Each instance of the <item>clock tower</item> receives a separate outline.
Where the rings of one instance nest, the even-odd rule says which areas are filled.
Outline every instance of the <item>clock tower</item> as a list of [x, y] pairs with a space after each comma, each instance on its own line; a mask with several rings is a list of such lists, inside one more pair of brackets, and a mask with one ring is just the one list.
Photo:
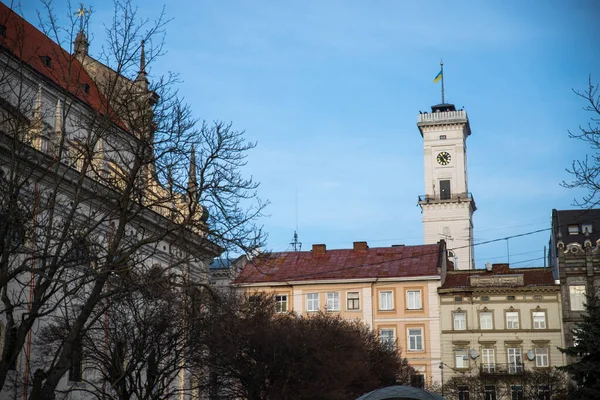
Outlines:
[[442, 103], [431, 107], [432, 113], [420, 113], [418, 120], [418, 127], [423, 138], [424, 150], [424, 162], [425, 194], [418, 197], [422, 211], [424, 228], [424, 244], [436, 243], [441, 239], [446, 240], [450, 258], [454, 263], [456, 269], [464, 270], [474, 268], [472, 215], [476, 208], [474, 199], [468, 189], [466, 141], [471, 132], [466, 110], [456, 110], [455, 105]]

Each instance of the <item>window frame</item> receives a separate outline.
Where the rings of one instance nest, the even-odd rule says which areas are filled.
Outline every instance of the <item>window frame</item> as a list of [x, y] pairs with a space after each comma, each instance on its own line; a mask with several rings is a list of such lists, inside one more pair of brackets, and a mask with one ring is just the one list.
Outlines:
[[[523, 352], [521, 347], [508, 347], [506, 350], [507, 358], [507, 362], [509, 369], [509, 374], [514, 374], [522, 372], [523, 368]], [[511, 373], [511, 366], [513, 370], [515, 370]], [[513, 350], [513, 354], [511, 354], [511, 350]], [[514, 360], [511, 362], [511, 358]]]
[[[340, 292], [327, 292], [326, 303], [326, 311], [329, 312], [339, 312], [340, 310]], [[329, 307], [331, 303], [333, 306]], [[336, 300], [337, 302], [337, 308], [336, 305]]]
[[[379, 290], [378, 293], [378, 299], [379, 301], [378, 306], [378, 311], [392, 311], [395, 309], [394, 306], [394, 291], [391, 289], [387, 289], [383, 290]], [[384, 297], [388, 297], [387, 295], [389, 295], [388, 299], [384, 300]], [[386, 308], [383, 307], [386, 306]]]
[[[550, 365], [549, 359], [550, 353], [548, 347], [536, 347], [535, 349], [534, 347], [535, 359], [535, 367], [538, 368], [548, 368]], [[540, 365], [540, 361], [542, 361], [542, 365]], [[545, 360], [545, 366], [543, 362], [543, 361]]]
[[[489, 311], [480, 311], [479, 314], [479, 329], [482, 330], [493, 330], [494, 328], [494, 315], [493, 311], [487, 310]], [[482, 315], [488, 315], [489, 313], [491, 326], [489, 328], [485, 327], [483, 327], [482, 320]]]
[[495, 372], [496, 368], [495, 348], [490, 347], [486, 347], [481, 349], [481, 367], [487, 372]]
[[[571, 311], [585, 311], [585, 299], [587, 292], [587, 288], [585, 284], [578, 284], [574, 285], [569, 285], [569, 306]], [[574, 308], [574, 304], [579, 308]]]
[[[536, 330], [541, 330], [548, 329], [547, 318], [546, 311], [544, 310], [532, 310], [532, 328]], [[542, 321], [536, 321], [536, 313], [538, 318], [539, 316], [543, 317]], [[536, 323], [538, 323], [539, 327], [536, 327]], [[540, 325], [539, 322], [543, 322]]]
[[[467, 330], [467, 315], [466, 311], [453, 311], [453, 330], [458, 331], [463, 331]], [[461, 319], [457, 319], [458, 314], [462, 316], [462, 322], [463, 324], [461, 328], [460, 325], [457, 329], [457, 322], [461, 323]]]
[[[520, 314], [519, 310], [506, 310], [505, 313], [505, 329], [510, 330], [517, 330], [521, 329], [520, 318]], [[513, 325], [515, 325], [515, 321], [512, 321], [512, 317], [511, 319], [512, 327], [509, 327], [509, 316], [514, 317], [515, 315], [516, 314], [516, 326]]]
[[523, 400], [524, 395], [523, 386], [524, 385], [515, 384], [511, 384], [510, 386], [511, 400]]
[[[397, 344], [396, 329], [392, 327], [382, 327], [378, 329], [378, 335], [381, 342], [385, 345], [389, 346], [393, 349], [396, 350], [397, 348]], [[391, 336], [387, 335], [383, 335], [383, 331], [389, 332], [387, 333], [391, 332]]]
[[[423, 310], [423, 308], [422, 289], [406, 289], [406, 293], [405, 297], [406, 303], [406, 310]], [[414, 304], [412, 308], [411, 306], [411, 302], [410, 295], [414, 293], [418, 293], [418, 308], [416, 304]], [[413, 303], [416, 300], [414, 299], [413, 299]]]
[[497, 397], [496, 390], [496, 385], [485, 385], [484, 388], [484, 400], [496, 400], [496, 395]]
[[[360, 292], [358, 291], [348, 291], [350, 292], [346, 292], [346, 307], [347, 311], [358, 311], [361, 309], [360, 304]], [[355, 302], [357, 303], [357, 307], [350, 307], [351, 301], [354, 303]], [[355, 298], [350, 298], [349, 295], [354, 293], [358, 296]]]
[[[468, 352], [466, 348], [455, 348], [454, 351], [454, 360], [455, 368], [458, 369], [468, 369]], [[459, 364], [459, 356], [461, 361]]]
[[[320, 308], [320, 302], [319, 293], [313, 293], [315, 292], [311, 293], [307, 293], [306, 296], [306, 302], [307, 300], [306, 307], [306, 311], [309, 312], [318, 312]], [[312, 302], [313, 307], [315, 302], [316, 302], [316, 308], [313, 309], [312, 310], [310, 306]], [[316, 296], [316, 298], [309, 298], [309, 296]]]
[[448, 200], [452, 199], [452, 196], [451, 179], [440, 179], [438, 182], [439, 186], [439, 190], [440, 200]]
[[[423, 327], [407, 327], [407, 350], [411, 352], [420, 352], [424, 351], [424, 331]], [[419, 335], [411, 334], [411, 331], [416, 331], [419, 330]], [[413, 337], [415, 339], [414, 346], [412, 346], [412, 341]]]
[[[289, 311], [288, 302], [288, 294], [284, 294], [283, 293], [279, 294], [274, 294], [275, 308], [275, 312], [279, 314], [285, 313]], [[285, 309], [283, 309], [282, 305], [285, 305]]]

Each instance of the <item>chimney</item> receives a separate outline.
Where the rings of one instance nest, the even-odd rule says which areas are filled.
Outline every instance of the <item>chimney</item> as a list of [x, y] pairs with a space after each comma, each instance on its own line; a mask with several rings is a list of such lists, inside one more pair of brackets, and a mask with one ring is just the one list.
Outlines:
[[492, 265], [492, 271], [495, 272], [509, 272], [509, 264], [505, 263], [496, 263]]
[[324, 255], [326, 252], [326, 245], [324, 244], [313, 244], [312, 249], [313, 255]]
[[354, 242], [353, 245], [353, 250], [356, 252], [365, 252], [369, 249], [368, 248], [367, 242], [362, 241], [360, 242]]

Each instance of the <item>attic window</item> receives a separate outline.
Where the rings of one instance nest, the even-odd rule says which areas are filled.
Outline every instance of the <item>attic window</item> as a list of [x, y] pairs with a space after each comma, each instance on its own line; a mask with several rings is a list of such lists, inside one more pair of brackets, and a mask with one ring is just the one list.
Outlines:
[[581, 226], [581, 230], [584, 235], [587, 232], [589, 234], [593, 233], [592, 224], [590, 223], [583, 223]]
[[47, 67], [51, 67], [51, 58], [48, 56], [41, 56], [40, 58], [42, 62], [43, 65]]
[[87, 94], [89, 94], [90, 89], [90, 85], [86, 83], [82, 84], [83, 91]]
[[1, 24], [0, 25], [0, 36], [5, 37], [6, 37], [6, 26]]
[[569, 235], [575, 235], [579, 234], [579, 228], [577, 224], [569, 224], [568, 227], [568, 231]]
[[509, 295], [508, 297], [507, 295], [507, 300], [512, 301], [516, 300], [515, 299], [515, 296], [513, 295]]
[[441, 140], [445, 140], [447, 138], [446, 135], [440, 135], [439, 138]]
[[459, 296], [458, 296], [454, 298], [455, 302], [462, 302], [463, 300], [463, 298]]
[[482, 302], [488, 302], [489, 300], [489, 296], [482, 296], [481, 299]]

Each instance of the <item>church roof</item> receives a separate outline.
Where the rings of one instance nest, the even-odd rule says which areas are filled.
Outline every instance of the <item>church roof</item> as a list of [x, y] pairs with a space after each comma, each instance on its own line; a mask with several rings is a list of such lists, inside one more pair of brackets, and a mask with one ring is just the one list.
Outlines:
[[299, 281], [354, 279], [398, 278], [439, 275], [445, 249], [443, 243], [413, 246], [400, 246], [369, 248], [365, 242], [356, 242], [353, 249], [344, 249], [326, 250], [325, 245], [314, 245], [312, 251], [270, 253], [261, 255], [248, 262], [233, 283], [238, 284], [267, 283]]
[[[107, 101], [81, 63], [72, 55], [0, 1], [0, 25], [3, 26], [4, 35], [0, 35], [0, 50], [8, 52], [18, 59], [43, 76], [50, 82], [65, 90], [97, 111], [102, 114], [114, 116], [114, 112], [109, 108]], [[117, 120], [116, 123], [123, 127], [122, 122]]]

